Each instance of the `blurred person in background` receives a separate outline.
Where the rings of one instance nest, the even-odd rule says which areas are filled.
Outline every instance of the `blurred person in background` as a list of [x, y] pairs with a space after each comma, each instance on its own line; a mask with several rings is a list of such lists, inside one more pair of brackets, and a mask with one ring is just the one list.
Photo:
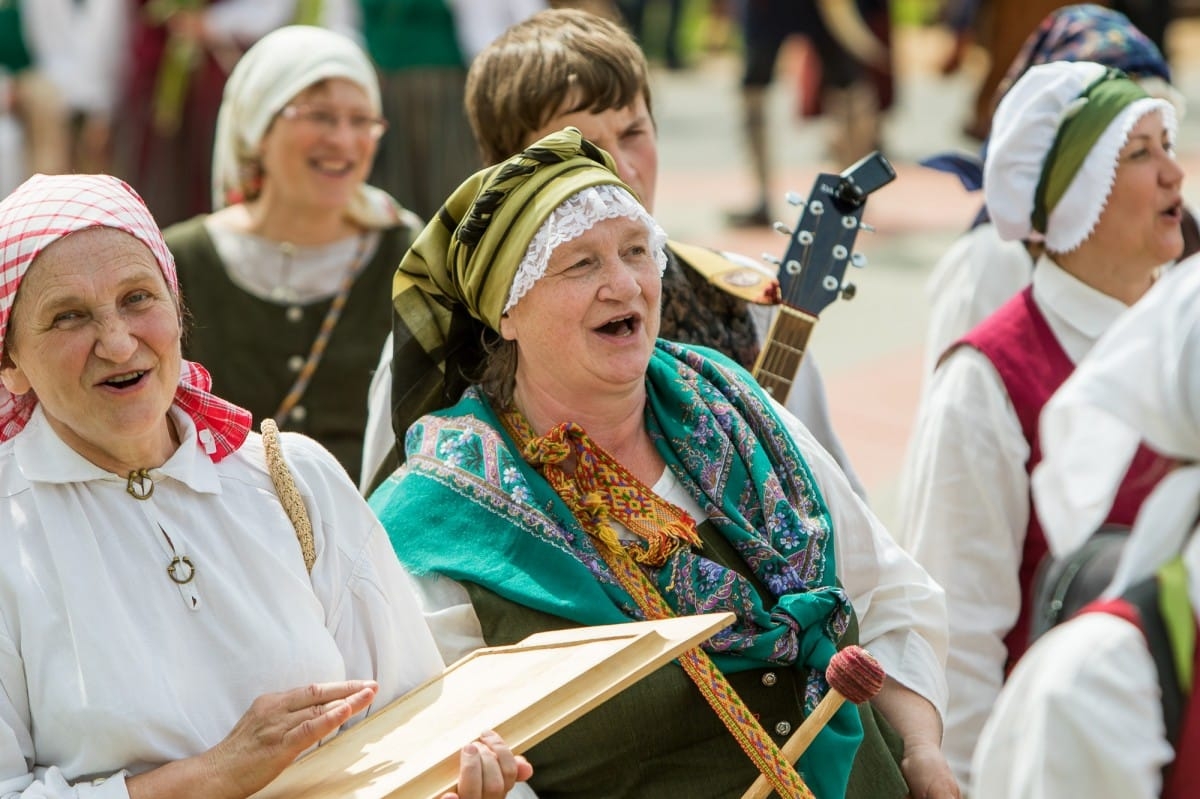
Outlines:
[[[981, 208], [967, 233], [954, 242], [936, 264], [925, 286], [930, 305], [925, 345], [925, 377], [931, 375], [945, 351], [1030, 282], [1040, 245], [1034, 242], [1001, 239], [985, 207]], [[1171, 69], [1159, 48], [1120, 13], [1094, 4], [1069, 5], [1050, 13], [1030, 35], [999, 86], [996, 101], [1032, 66], [1055, 61], [1092, 61], [1124, 71], [1150, 95], [1169, 100], [1181, 116], [1186, 108], [1184, 98], [1171, 84]], [[968, 191], [978, 192], [983, 186], [983, 159], [957, 153], [945, 153], [923, 160], [924, 165], [956, 175]], [[1200, 229], [1193, 214], [1186, 207], [1182, 227], [1185, 244], [1182, 258], [1200, 248]]]
[[[1030, 285], [961, 339], [942, 359], [920, 404], [901, 486], [901, 517], [897, 538], [947, 591], [951, 646], [946, 668], [950, 692], [944, 748], [962, 786], [970, 785], [969, 765], [976, 740], [1007, 674], [1028, 645], [1034, 575], [1049, 548], [1030, 497], [1030, 474], [1040, 460], [1038, 420], [1043, 405], [1105, 331], [1150, 288], [1162, 268], [1182, 251], [1182, 169], [1175, 159], [1176, 118], [1172, 104], [1151, 96], [1122, 73], [1093, 62], [1054, 62], [1029, 68], [1003, 98], [996, 113], [985, 165], [984, 198], [1000, 236], [1008, 240], [1039, 239], [1043, 247]], [[1169, 462], [1149, 451], [1140, 453], [1106, 522], [1127, 525]]]
[[[113, 122], [124, 72], [127, 68], [128, 4], [123, 0], [27, 0], [22, 3], [23, 26], [36, 67], [54, 87], [63, 102], [55, 133], [31, 134], [31, 143], [36, 149], [56, 142], [66, 150], [58, 158], [65, 164], [59, 171], [93, 173], [110, 171]], [[49, 173], [50, 169], [32, 162], [31, 171]]]
[[4, 148], [5, 193], [12, 190], [29, 175], [35, 172], [58, 174], [67, 172], [71, 162], [67, 133], [67, 113], [65, 97], [36, 57], [32, 35], [38, 29], [37, 20], [31, 17], [41, 7], [24, 0], [9, 0], [0, 5], [0, 69], [4, 94], [0, 103], [4, 112], [4, 128], [0, 142]]
[[391, 308], [381, 298], [389, 296], [393, 272], [421, 222], [385, 192], [366, 183], [384, 123], [375, 70], [360, 46], [341, 34], [312, 26], [288, 26], [264, 36], [239, 62], [226, 87], [217, 126], [212, 189], [215, 212], [169, 227], [164, 233], [178, 264], [182, 290], [194, 322], [185, 346], [190, 357], [204, 359], [218, 391], [259, 418], [275, 418], [281, 428], [307, 433], [330, 449], [356, 481], [361, 463], [368, 382], [391, 323]]
[[297, 9], [295, 0], [136, 0], [129, 36], [129, 60], [115, 132], [114, 169], [140, 193], [164, 227], [211, 209], [211, 182], [215, 124], [225, 82], [244, 51], [265, 34], [291, 21]]
[[683, 0], [665, 0], [665, 2], [651, 2], [651, 0], [619, 0], [618, 6], [625, 23], [639, 43], [646, 49], [648, 28], [646, 20], [648, 6], [661, 10], [665, 5], [665, 23], [656, 42], [651, 43], [650, 51], [661, 53], [668, 68], [674, 70], [682, 69], [685, 65], [682, 53], [681, 32], [680, 25], [683, 13]]
[[795, 36], [804, 36], [816, 57], [804, 60], [806, 84], [813, 91], [804, 100], [803, 117], [824, 116], [828, 129], [826, 156], [840, 171], [880, 146], [882, 114], [893, 104], [890, 40], [890, 13], [887, 0], [858, 0], [849, 3], [824, 0], [745, 0], [742, 19], [744, 69], [740, 83], [745, 146], [751, 171], [754, 195], [750, 209], [727, 214], [727, 222], [734, 227], [769, 226], [773, 221], [770, 198], [774, 179], [767, 120], [769, 88], [774, 81], [778, 57], [786, 41]]
[[371, 180], [424, 220], [433, 217], [443, 200], [460, 182], [483, 165], [463, 107], [467, 68], [474, 55], [511, 25], [545, 8], [545, 0], [359, 0], [366, 48], [379, 73], [383, 115], [390, 123], [379, 144]]
[[959, 25], [973, 24], [973, 40], [987, 54], [988, 70], [976, 91], [970, 118], [964, 127], [964, 133], [981, 141], [987, 138], [997, 90], [1007, 71], [1031, 31], [1053, 10], [1069, 4], [1060, 0], [1023, 0], [1019, 2], [1004, 0], [977, 0], [959, 11]]

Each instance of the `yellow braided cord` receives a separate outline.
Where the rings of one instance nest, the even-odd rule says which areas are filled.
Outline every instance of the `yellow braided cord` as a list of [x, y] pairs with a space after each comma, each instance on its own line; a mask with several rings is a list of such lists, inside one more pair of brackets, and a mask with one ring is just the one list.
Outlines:
[[322, 321], [309, 353], [293, 385], [285, 396], [273, 417], [276, 425], [282, 425], [287, 416], [302, 398], [321, 360], [359, 274], [366, 265], [366, 250], [368, 238], [364, 232], [359, 238], [356, 252]]
[[[660, 568], [672, 552], [681, 547], [701, 543], [694, 522], [685, 512], [661, 499], [575, 425], [560, 425], [548, 434], [537, 438], [522, 415], [513, 408], [500, 414], [502, 422], [522, 448], [525, 459], [539, 469], [587, 532], [623, 589], [633, 598], [648, 619], [665, 619], [676, 615], [653, 583], [637, 564], [641, 562]], [[815, 799], [813, 794], [709, 656], [697, 646], [679, 657], [682, 667], [735, 740], [782, 799]], [[620, 541], [612, 521], [618, 521], [642, 539], [631, 551]], [[576, 456], [569, 473], [563, 466], [571, 453]]]
[[[738, 744], [782, 799], [816, 799], [793, 766], [786, 760], [776, 745], [708, 655], [698, 646], [683, 653], [679, 659], [681, 666]], [[647, 577], [622, 547], [613, 548], [602, 546], [598, 549], [623, 588], [633, 597], [649, 619], [673, 617], [674, 613]]]
[[316, 560], [315, 546], [312, 525], [298, 488], [282, 454], [278, 428], [273, 419], [263, 419], [261, 423], [262, 438], [269, 475], [282, 505], [292, 524], [301, 548], [306, 570], [311, 573]]

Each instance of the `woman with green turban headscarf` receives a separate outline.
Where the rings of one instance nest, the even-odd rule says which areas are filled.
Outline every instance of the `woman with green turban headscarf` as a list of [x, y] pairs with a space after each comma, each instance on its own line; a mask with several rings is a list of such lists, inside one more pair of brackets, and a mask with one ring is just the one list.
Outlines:
[[[371, 497], [402, 561], [416, 575], [445, 657], [454, 659], [479, 646], [511, 643], [539, 630], [727, 610], [738, 620], [675, 665], [662, 669], [533, 749], [535, 791], [556, 796], [594, 795], [598, 784], [618, 796], [732, 796], [746, 789], [760, 771], [775, 773], [773, 785], [783, 796], [863, 797], [904, 797], [908, 789], [893, 761], [851, 770], [870, 713], [845, 705], [798, 762], [802, 780], [777, 749], [826, 691], [823, 672], [854, 623], [891, 676], [880, 698], [909, 747], [908, 775], [919, 795], [954, 796], [928, 787], [953, 783], [937, 749], [945, 610], [938, 587], [900, 551], [807, 430], [762, 392], [745, 370], [713, 351], [657, 340], [665, 234], [615, 175], [610, 157], [568, 127], [463, 183], [419, 236], [395, 276], [396, 311], [447, 363], [411, 393], [405, 412], [446, 395], [446, 384], [473, 382], [452, 407], [423, 415], [408, 428], [405, 465]], [[489, 352], [482, 374], [461, 373], [462, 354], [479, 344]]]

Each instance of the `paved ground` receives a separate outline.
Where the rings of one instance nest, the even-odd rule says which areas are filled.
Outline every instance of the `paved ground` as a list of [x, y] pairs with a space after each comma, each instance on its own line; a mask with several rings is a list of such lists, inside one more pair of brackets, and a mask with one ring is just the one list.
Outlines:
[[[897, 169], [898, 179], [871, 197], [864, 217], [878, 232], [860, 235], [857, 248], [869, 257], [869, 265], [856, 281], [860, 290], [854, 301], [828, 307], [810, 345], [824, 375], [836, 428], [871, 496], [876, 511], [888, 523], [896, 516], [896, 486], [919, 393], [922, 345], [927, 315], [924, 282], [935, 261], [974, 215], [979, 201], [964, 191], [955, 179], [915, 165], [919, 157], [949, 149], [975, 150], [976, 145], [958, 134], [983, 64], [970, 62], [966, 71], [949, 79], [939, 76], [933, 66], [946, 43], [935, 31], [912, 31], [898, 36], [899, 73], [898, 102], [885, 127], [885, 153]], [[744, 161], [738, 109], [738, 60], [714, 55], [686, 72], [655, 72], [655, 111], [660, 127], [661, 157], [656, 214], [673, 237], [752, 255], [781, 252], [785, 239], [769, 230], [730, 230], [723, 226], [723, 210], [749, 205], [753, 190]], [[788, 190], [806, 195], [817, 172], [839, 170], [836, 165], [823, 161], [823, 133], [818, 123], [796, 121], [792, 111], [792, 79], [783, 69], [770, 99], [771, 143], [778, 169], [774, 194], [781, 198]], [[1169, 42], [1176, 82], [1193, 109], [1200, 108], [1200, 19], [1176, 23]], [[1200, 111], [1182, 123], [1179, 155], [1189, 173], [1200, 177]], [[1200, 180], [1184, 189], [1193, 204], [1200, 196]], [[787, 209], [781, 199], [775, 213]]]

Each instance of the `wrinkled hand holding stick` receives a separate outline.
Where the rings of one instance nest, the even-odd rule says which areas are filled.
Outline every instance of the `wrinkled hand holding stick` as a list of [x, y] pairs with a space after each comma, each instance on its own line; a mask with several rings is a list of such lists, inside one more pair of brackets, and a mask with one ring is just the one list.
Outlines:
[[[886, 675], [879, 663], [865, 650], [857, 646], [850, 646], [838, 652], [832, 657], [826, 672], [826, 678], [830, 686], [829, 691], [792, 737], [781, 748], [781, 752], [789, 762], [796, 762], [832, 717], [846, 700], [859, 704], [869, 701], [882, 689]], [[772, 788], [766, 777], [761, 774], [740, 799], [765, 799], [771, 794]]]

